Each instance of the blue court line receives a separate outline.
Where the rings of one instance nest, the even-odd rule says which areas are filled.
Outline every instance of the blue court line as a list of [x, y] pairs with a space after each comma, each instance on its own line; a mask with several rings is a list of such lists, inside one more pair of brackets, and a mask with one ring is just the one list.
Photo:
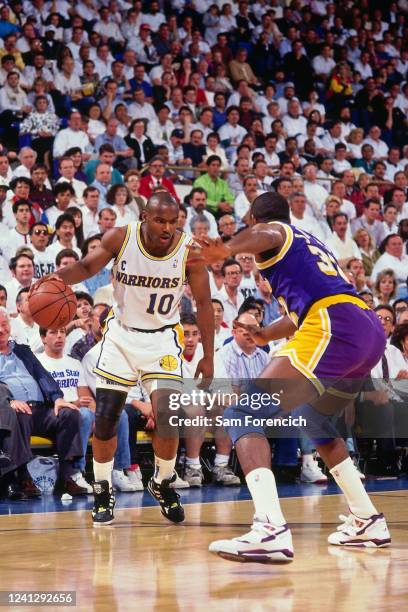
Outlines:
[[[45, 495], [38, 499], [21, 502], [15, 502], [7, 500], [0, 500], [0, 515], [4, 515], [91, 510], [92, 506], [92, 496], [77, 497], [67, 502], [62, 502], [60, 497], [55, 495]], [[211, 503], [218, 502], [243, 501], [251, 499], [246, 486], [236, 487], [225, 487], [213, 485], [207, 485], [200, 488], [196, 488], [184, 490], [179, 490], [183, 504]], [[326, 485], [312, 485], [300, 483], [288, 485], [278, 485], [279, 497], [284, 498], [339, 494], [340, 490], [333, 481]], [[157, 506], [156, 502], [147, 491], [132, 493], [117, 493], [116, 508], [135, 508]], [[405, 500], [408, 495], [408, 476], [395, 480], [367, 480], [365, 489], [370, 493], [405, 491], [407, 495], [400, 498]]]

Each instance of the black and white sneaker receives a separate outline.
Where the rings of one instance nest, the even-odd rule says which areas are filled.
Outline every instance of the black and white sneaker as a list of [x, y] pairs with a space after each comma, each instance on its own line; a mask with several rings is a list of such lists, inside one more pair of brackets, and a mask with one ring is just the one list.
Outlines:
[[172, 522], [177, 523], [183, 522], [185, 517], [184, 510], [180, 503], [180, 495], [172, 488], [170, 488], [170, 484], [176, 480], [177, 475], [175, 472], [170, 479], [164, 480], [159, 484], [154, 481], [153, 476], [149, 481], [147, 487], [152, 496], [159, 502], [163, 516]]
[[115, 504], [115, 497], [112, 489], [110, 489], [108, 481], [104, 480], [102, 481], [98, 481], [93, 483], [94, 504], [92, 512], [92, 518], [94, 526], [99, 526], [110, 525], [114, 519], [114, 514], [113, 512]]

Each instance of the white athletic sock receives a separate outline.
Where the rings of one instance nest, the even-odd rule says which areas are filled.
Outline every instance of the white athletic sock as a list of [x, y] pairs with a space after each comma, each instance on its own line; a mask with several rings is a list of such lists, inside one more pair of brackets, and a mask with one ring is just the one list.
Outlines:
[[110, 488], [112, 488], [112, 472], [113, 468], [114, 460], [104, 463], [99, 463], [93, 459], [93, 465], [95, 481], [100, 481], [104, 480], [108, 481]]
[[221, 453], [216, 453], [215, 459], [214, 462], [214, 466], [227, 466], [229, 461], [229, 455], [219, 454]]
[[357, 471], [350, 457], [349, 457], [330, 470], [336, 482], [341, 489], [346, 498], [350, 510], [354, 514], [361, 518], [367, 518], [378, 513], [365, 490]]
[[186, 465], [195, 469], [201, 468], [201, 465], [199, 456], [197, 457], [186, 457]]
[[170, 479], [173, 475], [176, 461], [176, 457], [170, 460], [165, 460], [160, 458], [155, 455], [155, 464], [154, 481], [159, 484], [164, 480]]
[[284, 525], [286, 521], [282, 513], [277, 491], [275, 478], [273, 472], [266, 468], [257, 468], [248, 473], [246, 477], [246, 481], [254, 503], [256, 516], [262, 521], [274, 524], [279, 526]]

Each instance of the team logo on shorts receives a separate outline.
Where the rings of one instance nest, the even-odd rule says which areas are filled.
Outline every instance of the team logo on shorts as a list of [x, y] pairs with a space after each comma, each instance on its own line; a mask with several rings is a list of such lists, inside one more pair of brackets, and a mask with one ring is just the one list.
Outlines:
[[171, 355], [165, 355], [160, 359], [159, 364], [162, 369], [166, 371], [172, 371], [176, 370], [178, 366], [178, 362], [177, 358]]

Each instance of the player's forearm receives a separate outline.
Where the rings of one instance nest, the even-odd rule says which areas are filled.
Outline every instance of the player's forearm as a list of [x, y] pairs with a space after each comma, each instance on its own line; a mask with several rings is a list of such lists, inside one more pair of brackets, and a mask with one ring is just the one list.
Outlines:
[[213, 358], [214, 354], [214, 341], [215, 333], [213, 308], [210, 300], [203, 302], [197, 302], [197, 324], [200, 330], [201, 340], [203, 348], [204, 356]]
[[267, 342], [289, 337], [293, 335], [297, 329], [295, 325], [292, 321], [288, 316], [285, 316], [280, 319], [274, 322], [268, 326], [262, 329], [262, 333], [263, 339]]
[[91, 277], [95, 272], [91, 271], [82, 261], [79, 261], [74, 264], [69, 265], [57, 271], [56, 273], [67, 285], [71, 285], [79, 283]]
[[250, 228], [241, 232], [225, 245], [230, 252], [231, 256], [244, 252], [255, 254], [257, 254], [272, 250], [280, 244], [275, 237], [275, 233], [268, 229]]

